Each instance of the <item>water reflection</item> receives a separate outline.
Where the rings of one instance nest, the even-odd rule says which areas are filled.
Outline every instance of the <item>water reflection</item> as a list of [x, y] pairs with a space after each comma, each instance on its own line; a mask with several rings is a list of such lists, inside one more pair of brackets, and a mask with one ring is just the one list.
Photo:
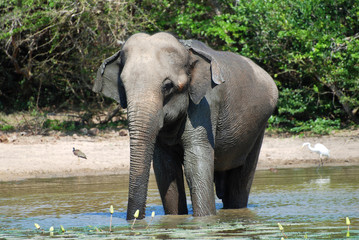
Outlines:
[[[318, 174], [315, 168], [311, 169], [280, 169], [276, 171], [257, 171], [255, 177], [249, 201], [250, 205], [247, 209], [223, 210], [221, 200], [216, 199], [217, 215], [198, 218], [194, 218], [190, 215], [178, 216], [163, 216], [163, 211], [154, 176], [150, 179], [147, 204], [147, 216], [150, 216], [152, 211], [157, 212], [153, 223], [160, 229], [178, 228], [183, 229], [201, 229], [211, 226], [227, 224], [226, 231], [220, 230], [221, 234], [229, 235], [243, 231], [241, 226], [236, 223], [247, 224], [253, 227], [259, 222], [263, 228], [263, 223], [271, 225], [265, 228], [274, 231], [273, 226], [277, 221], [292, 223], [292, 231], [298, 231], [293, 223], [301, 223], [301, 227], [309, 222], [319, 225], [335, 227], [339, 225], [346, 226], [340, 222], [347, 216], [351, 218], [353, 222], [358, 221], [359, 211], [359, 167], [328, 168], [323, 167]], [[128, 184], [128, 175], [115, 175], [113, 176], [79, 177], [56, 179], [35, 179], [23, 181], [0, 183], [0, 230], [12, 228], [21, 229], [33, 229], [34, 222], [46, 227], [63, 225], [65, 227], [107, 226], [110, 218], [109, 206], [114, 205], [113, 226], [127, 226], [126, 215]], [[138, 222], [139, 226], [146, 226], [150, 218]], [[189, 199], [188, 195], [189, 210], [192, 211]]]
[[[254, 210], [258, 212], [258, 215], [266, 217], [273, 220], [296, 221], [328, 221], [339, 218], [343, 216], [350, 216], [355, 217], [359, 216], [359, 191], [358, 167], [344, 168], [321, 168], [321, 169], [321, 176], [317, 173], [316, 169], [304, 169], [280, 170], [277, 175], [270, 172], [264, 172], [257, 176], [254, 182], [250, 202], [259, 205]], [[267, 179], [267, 181], [262, 180]]]

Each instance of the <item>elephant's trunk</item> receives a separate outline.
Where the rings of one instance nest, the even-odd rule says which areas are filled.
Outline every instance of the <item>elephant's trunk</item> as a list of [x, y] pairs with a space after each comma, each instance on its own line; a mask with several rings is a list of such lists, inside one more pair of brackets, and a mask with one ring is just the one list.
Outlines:
[[130, 220], [134, 218], [134, 214], [138, 209], [140, 212], [139, 217], [140, 219], [145, 217], [145, 209], [150, 169], [153, 157], [154, 147], [157, 135], [162, 125], [162, 121], [160, 116], [161, 112], [157, 107], [150, 107], [145, 103], [139, 108], [137, 102], [134, 107], [132, 104], [128, 107], [128, 114], [130, 137], [130, 169], [129, 190], [127, 214], [127, 220]]

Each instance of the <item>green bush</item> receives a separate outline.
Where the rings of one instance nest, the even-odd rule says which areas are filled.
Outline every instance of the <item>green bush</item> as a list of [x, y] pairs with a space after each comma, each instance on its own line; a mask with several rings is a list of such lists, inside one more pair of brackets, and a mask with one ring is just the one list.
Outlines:
[[0, 131], [13, 131], [14, 130], [14, 126], [6, 124], [0, 124]]
[[89, 104], [101, 101], [91, 90], [96, 71], [102, 60], [118, 50], [120, 43], [125, 40], [127, 36], [141, 29], [142, 18], [132, 21], [131, 11], [132, 3], [125, 3], [114, 1], [100, 1], [82, 0], [78, 1], [64, 0], [50, 0], [46, 1], [34, 0], [5, 0], [0, 3], [0, 25], [2, 30], [0, 34], [0, 111], [25, 110], [35, 108], [40, 109], [44, 108], [79, 107], [89, 110]]
[[317, 134], [328, 134], [332, 132], [333, 130], [337, 130], [340, 129], [340, 120], [332, 120], [320, 118], [315, 119], [317, 120], [310, 120], [306, 122], [298, 122], [296, 127], [291, 128], [289, 131], [293, 133], [307, 132], [311, 132]]
[[[280, 91], [279, 100], [273, 123], [284, 129], [293, 128], [294, 132], [310, 130], [314, 122], [325, 129], [326, 123], [322, 121], [316, 122], [316, 119], [326, 119], [337, 127], [339, 122], [345, 123], [353, 121], [359, 124], [358, 114], [359, 98], [359, 2], [355, 0], [337, 0], [333, 1], [319, 0], [307, 0], [263, 1], [259, 0], [245, 1], [181, 1], [182, 5], [177, 1], [171, 4], [167, 1], [161, 1], [157, 4], [147, 3], [146, 7], [151, 11], [160, 28], [169, 29], [184, 38], [196, 38], [204, 41], [216, 49], [233, 51], [252, 59], [270, 73], [275, 80]], [[162, 11], [166, 10], [166, 14], [155, 14]], [[169, 22], [164, 19], [176, 19]], [[323, 132], [319, 130], [312, 131]]]
[[280, 91], [278, 107], [270, 122], [270, 127], [297, 132], [310, 130], [321, 132], [326, 131], [314, 130], [316, 125], [326, 129], [328, 123], [335, 128], [349, 125], [353, 122], [359, 124], [359, 2], [355, 0], [297, 0], [269, 1], [201, 0], [116, 1], [66, 0], [6, 0], [0, 3], [0, 74], [0, 111], [51, 108], [80, 108], [91, 113], [94, 104], [106, 105], [111, 102], [91, 92], [92, 80], [100, 63], [118, 49], [123, 41], [130, 35], [139, 31], [152, 33], [160, 31], [171, 32], [181, 38], [196, 38], [219, 50], [229, 50], [251, 58], [272, 75]]

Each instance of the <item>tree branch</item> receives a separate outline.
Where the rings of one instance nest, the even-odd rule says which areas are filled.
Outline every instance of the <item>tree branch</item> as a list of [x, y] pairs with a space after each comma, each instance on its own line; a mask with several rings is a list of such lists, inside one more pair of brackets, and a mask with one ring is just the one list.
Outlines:
[[216, 15], [218, 16], [222, 14], [222, 11], [219, 3], [218, 0], [208, 0], [209, 4], [213, 7], [214, 10]]
[[109, 122], [121, 109], [121, 105], [119, 104], [114, 110], [108, 113], [105, 119], [106, 120], [101, 121], [102, 124]]
[[350, 106], [345, 101], [341, 101], [344, 96], [345, 98], [345, 94], [333, 84], [322, 81], [318, 74], [315, 75], [316, 79], [326, 86], [331, 89], [332, 93], [338, 98], [340, 103], [345, 111], [348, 115], [350, 119], [351, 119], [357, 124], [359, 124], [359, 118], [354, 115], [352, 110]]

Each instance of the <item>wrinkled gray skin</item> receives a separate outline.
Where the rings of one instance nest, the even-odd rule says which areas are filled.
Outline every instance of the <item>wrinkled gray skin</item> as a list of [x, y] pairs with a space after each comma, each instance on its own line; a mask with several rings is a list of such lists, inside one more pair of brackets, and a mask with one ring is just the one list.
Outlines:
[[136, 209], [140, 210], [140, 218], [145, 217], [145, 209], [150, 168], [152, 161], [160, 194], [166, 214], [188, 214], [185, 192], [183, 171], [190, 190], [194, 217], [215, 214], [214, 182], [217, 196], [222, 199], [224, 208], [241, 208], [247, 206], [248, 198], [262, 142], [265, 126], [276, 105], [278, 92], [272, 78], [262, 69], [249, 59], [232, 53], [215, 51], [199, 41], [191, 40], [181, 42], [168, 33], [158, 33], [152, 36], [141, 33], [130, 37], [119, 52], [104, 61], [99, 69], [93, 91], [99, 92], [120, 102], [123, 108], [127, 108], [128, 114], [130, 138], [130, 174], [127, 219], [132, 219]]

